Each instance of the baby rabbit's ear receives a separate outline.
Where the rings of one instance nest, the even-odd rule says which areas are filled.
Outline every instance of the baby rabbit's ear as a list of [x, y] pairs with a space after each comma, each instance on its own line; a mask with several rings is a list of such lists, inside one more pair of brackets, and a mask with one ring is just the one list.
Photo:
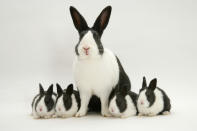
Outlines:
[[63, 94], [63, 91], [60, 85], [57, 83], [56, 85], [57, 89], [57, 93], [59, 97], [60, 96]]
[[157, 86], [157, 79], [156, 78], [152, 80], [151, 81], [149, 85], [149, 89], [153, 90], [154, 91]]
[[89, 28], [84, 18], [77, 10], [77, 9], [72, 6], [70, 6], [70, 13], [74, 24], [76, 29], [77, 29], [79, 33], [83, 31], [88, 29]]
[[52, 96], [53, 90], [53, 84], [51, 84], [48, 89], [46, 94], [50, 96]]
[[44, 94], [44, 90], [42, 85], [41, 84], [40, 82], [39, 86], [39, 90], [40, 94]]
[[92, 28], [92, 29], [96, 30], [99, 34], [101, 36], [104, 30], [108, 24], [110, 18], [112, 7], [111, 6], [107, 6], [107, 7], [103, 9], [99, 16], [97, 18]]
[[73, 84], [72, 84], [68, 85], [68, 86], [66, 90], [66, 94], [67, 94], [71, 95], [73, 92]]
[[144, 89], [147, 88], [146, 78], [144, 77], [143, 78], [142, 88]]

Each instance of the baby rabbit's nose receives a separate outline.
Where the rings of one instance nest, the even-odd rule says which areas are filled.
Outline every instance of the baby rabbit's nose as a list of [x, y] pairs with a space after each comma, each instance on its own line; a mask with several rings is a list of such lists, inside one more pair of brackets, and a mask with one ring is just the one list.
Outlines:
[[61, 108], [59, 106], [58, 110], [61, 111]]
[[90, 47], [83, 47], [83, 49], [87, 51], [88, 49], [89, 51]]
[[40, 109], [40, 112], [42, 112], [42, 106]]
[[114, 112], [114, 110], [115, 109], [111, 108], [111, 112]]
[[145, 103], [142, 101], [139, 103], [142, 105]]

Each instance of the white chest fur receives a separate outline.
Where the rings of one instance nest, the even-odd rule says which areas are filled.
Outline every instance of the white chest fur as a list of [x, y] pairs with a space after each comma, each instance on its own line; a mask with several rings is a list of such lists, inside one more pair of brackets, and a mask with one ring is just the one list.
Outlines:
[[99, 58], [94, 58], [79, 60], [76, 56], [76, 60], [74, 62], [74, 78], [77, 86], [79, 90], [86, 90], [91, 92], [91, 94], [94, 94], [98, 96], [102, 95], [102, 93], [106, 92], [110, 93], [111, 89], [118, 83], [119, 77], [119, 69], [117, 61], [115, 56], [110, 50], [106, 49], [104, 49], [104, 54]]

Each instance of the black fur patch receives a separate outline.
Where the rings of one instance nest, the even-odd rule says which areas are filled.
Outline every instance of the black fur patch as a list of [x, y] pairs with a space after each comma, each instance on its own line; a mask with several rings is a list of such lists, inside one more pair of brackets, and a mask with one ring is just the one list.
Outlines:
[[64, 94], [63, 95], [63, 100], [65, 109], [68, 110], [71, 108], [72, 104], [72, 99], [70, 95]]
[[52, 97], [53, 96], [45, 95], [45, 97], [44, 101], [47, 108], [47, 110], [48, 112], [52, 110], [54, 107], [55, 102], [54, 101]]
[[149, 101], [150, 105], [149, 103], [149, 107], [151, 107], [155, 101], [155, 97], [154, 90], [147, 89], [145, 93], [146, 96], [148, 101]]
[[98, 51], [99, 49], [99, 54], [101, 54], [101, 56], [104, 52], [104, 49], [102, 44], [101, 41], [101, 37], [96, 31], [92, 30], [91, 31], [93, 35], [93, 37], [97, 45]]
[[116, 94], [116, 103], [119, 109], [120, 113], [124, 112], [126, 110], [127, 106], [127, 102], [125, 98], [126, 97], [120, 94]]
[[95, 95], [93, 95], [90, 100], [88, 106], [88, 112], [101, 112], [101, 102], [99, 98]]

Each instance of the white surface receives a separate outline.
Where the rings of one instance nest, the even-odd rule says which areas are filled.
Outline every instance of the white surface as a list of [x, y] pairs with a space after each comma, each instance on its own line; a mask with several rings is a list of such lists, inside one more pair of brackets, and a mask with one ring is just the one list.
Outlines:
[[[0, 102], [0, 130], [49, 130], [103, 130], [152, 130], [197, 130], [196, 125], [197, 117], [196, 112], [197, 108], [196, 99], [197, 86], [196, 82], [197, 74], [197, 23], [197, 1], [191, 0], [139, 0], [135, 1], [131, 0], [125, 1], [121, 1], [115, 0], [108, 2], [104, 0], [84, 0], [83, 2], [78, 0], [67, 1], [59, 0], [1, 0], [0, 3]], [[82, 14], [91, 26], [102, 9], [109, 4], [113, 6], [112, 15], [108, 26], [103, 35], [102, 39], [103, 45], [116, 53], [119, 57], [126, 71], [130, 77], [133, 91], [138, 91], [141, 86], [142, 80], [142, 76], [146, 76], [148, 81], [154, 77], [158, 77], [158, 85], [167, 92], [171, 99], [172, 103], [172, 114], [168, 116], [163, 116], [147, 118], [142, 117], [133, 117], [126, 119], [113, 119], [92, 115], [81, 118], [61, 119], [39, 120], [35, 120], [29, 115], [31, 111], [30, 105], [33, 97], [38, 92], [38, 83], [41, 82], [47, 89], [48, 84], [59, 82], [63, 87], [73, 81], [72, 68], [72, 63], [75, 44], [79, 41], [77, 32], [74, 28], [68, 9], [70, 5], [74, 5]]]

